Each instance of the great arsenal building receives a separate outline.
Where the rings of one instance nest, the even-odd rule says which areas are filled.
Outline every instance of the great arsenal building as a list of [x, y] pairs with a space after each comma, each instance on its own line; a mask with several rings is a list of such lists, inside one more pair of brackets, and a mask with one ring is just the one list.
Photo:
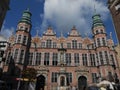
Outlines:
[[[93, 37], [89, 38], [88, 36], [84, 37], [82, 37], [75, 26], [71, 26], [71, 30], [68, 35], [69, 36], [65, 37], [62, 35], [59, 37], [57, 37], [52, 27], [48, 27], [40, 38], [37, 32], [36, 36], [32, 37], [30, 33], [32, 25], [31, 20], [31, 13], [28, 9], [23, 12], [22, 18], [19, 21], [18, 25], [17, 26], [15, 36], [14, 34], [9, 38], [8, 43], [9, 43], [5, 52], [6, 58], [4, 65], [3, 71], [5, 72], [10, 68], [8, 68], [11, 58], [11, 56], [15, 64], [15, 67], [19, 69], [19, 70], [15, 72], [21, 72], [23, 69], [25, 65], [26, 69], [28, 67], [32, 67], [36, 69], [37, 70], [37, 74], [35, 80], [35, 86], [38, 88], [35, 90], [55, 90], [59, 89], [64, 90], [70, 86], [80, 88], [78, 89], [82, 90], [81, 88], [85, 86], [89, 86], [91, 84], [99, 82], [102, 77], [115, 78], [120, 78], [120, 73], [118, 67], [119, 67], [118, 62], [119, 59], [116, 56], [117, 54], [114, 48], [115, 47], [114, 43], [112, 39], [112, 35], [107, 34], [105, 26], [102, 20], [101, 19], [100, 14], [94, 14], [92, 18], [93, 22], [91, 26], [92, 33]], [[19, 74], [18, 77], [20, 76]]]

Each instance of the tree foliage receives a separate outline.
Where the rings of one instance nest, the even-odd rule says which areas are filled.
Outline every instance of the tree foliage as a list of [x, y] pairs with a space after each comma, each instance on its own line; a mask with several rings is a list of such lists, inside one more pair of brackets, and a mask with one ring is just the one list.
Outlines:
[[23, 78], [27, 78], [29, 82], [34, 81], [35, 77], [36, 79], [37, 71], [33, 68], [27, 68], [22, 71], [22, 76]]

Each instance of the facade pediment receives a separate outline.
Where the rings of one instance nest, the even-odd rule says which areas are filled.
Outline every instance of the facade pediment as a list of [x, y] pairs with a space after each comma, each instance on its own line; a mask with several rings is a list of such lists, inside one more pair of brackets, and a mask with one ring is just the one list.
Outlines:
[[78, 72], [89, 72], [89, 69], [86, 67], [84, 66], [80, 66], [76, 68], [75, 71]]
[[39, 71], [49, 71], [49, 70], [46, 66], [42, 65], [38, 65], [40, 66], [36, 66], [35, 69], [37, 69]]

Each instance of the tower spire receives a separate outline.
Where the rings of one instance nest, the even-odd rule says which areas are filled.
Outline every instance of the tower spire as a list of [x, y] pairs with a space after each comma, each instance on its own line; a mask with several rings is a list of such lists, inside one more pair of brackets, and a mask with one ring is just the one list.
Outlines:
[[39, 30], [36, 30], [36, 36], [40, 35], [39, 34]]
[[61, 30], [61, 37], [63, 37], [63, 32]]
[[23, 22], [31, 25], [31, 17], [32, 15], [30, 11], [29, 12], [29, 8], [27, 8], [23, 13], [21, 20], [20, 19], [19, 23]]
[[110, 39], [112, 39], [112, 32], [110, 32]]
[[[94, 2], [94, 16], [96, 13], [96, 7]], [[97, 0], [94, 1], [96, 2]]]

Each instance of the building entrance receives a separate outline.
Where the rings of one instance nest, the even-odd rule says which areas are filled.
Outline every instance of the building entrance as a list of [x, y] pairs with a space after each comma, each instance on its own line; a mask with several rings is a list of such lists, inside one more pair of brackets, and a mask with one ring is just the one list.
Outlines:
[[45, 77], [42, 75], [41, 75], [37, 77], [36, 86], [35, 90], [44, 90], [45, 82]]
[[65, 86], [65, 79], [62, 75], [60, 78], [60, 86]]
[[86, 90], [84, 88], [88, 87], [87, 86], [87, 78], [84, 76], [80, 76], [78, 79], [78, 86], [79, 90]]

